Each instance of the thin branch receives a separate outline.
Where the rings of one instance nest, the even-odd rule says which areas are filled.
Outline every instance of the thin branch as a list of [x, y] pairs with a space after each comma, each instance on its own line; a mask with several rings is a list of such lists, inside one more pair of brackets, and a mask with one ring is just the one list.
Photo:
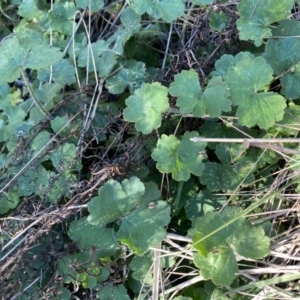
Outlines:
[[202, 138], [194, 137], [189, 139], [194, 142], [209, 142], [230, 143], [242, 143], [243, 145], [246, 149], [252, 146], [267, 149], [276, 150], [286, 154], [300, 154], [300, 151], [276, 145], [271, 145], [271, 143], [300, 143], [300, 138], [275, 138], [271, 139], [263, 138], [252, 139], [230, 138]]

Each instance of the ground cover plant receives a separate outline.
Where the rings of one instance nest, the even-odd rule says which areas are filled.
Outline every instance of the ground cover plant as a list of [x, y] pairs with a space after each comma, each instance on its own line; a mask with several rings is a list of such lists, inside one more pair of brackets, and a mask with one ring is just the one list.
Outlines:
[[1, 299], [223, 299], [296, 299], [300, 293], [299, 245], [300, 75], [300, 14], [297, 0], [190, 0], [111, 0], [3, 0], [0, 7], [0, 182], [1, 252], [0, 261]]

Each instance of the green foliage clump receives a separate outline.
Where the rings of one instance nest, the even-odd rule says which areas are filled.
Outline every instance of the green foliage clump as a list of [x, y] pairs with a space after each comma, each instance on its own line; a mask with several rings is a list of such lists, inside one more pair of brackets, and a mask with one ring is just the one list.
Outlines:
[[[176, 299], [240, 298], [239, 291], [246, 290], [248, 294], [259, 293], [264, 284], [256, 282], [248, 285], [245, 269], [251, 273], [253, 259], [261, 261], [270, 254], [271, 235], [284, 230], [285, 224], [275, 225], [247, 214], [261, 213], [266, 209], [289, 208], [290, 202], [282, 199], [281, 192], [287, 190], [289, 194], [299, 191], [299, 178], [286, 182], [298, 169], [299, 149], [294, 145], [299, 134], [300, 62], [299, 20], [292, 18], [292, 12], [300, 8], [291, 0], [240, 0], [238, 4], [225, 0], [160, 0], [96, 1], [80, 0], [50, 1], [21, 0], [3, 2], [0, 6], [0, 194], [1, 234], [1, 276], [8, 282], [17, 282], [18, 286], [3, 287], [0, 297], [27, 299], [80, 299], [158, 299], [179, 290], [176, 281], [184, 279], [183, 275], [194, 277], [188, 284], [179, 285], [181, 294]], [[266, 279], [265, 285], [275, 284], [297, 279], [294, 274], [275, 279]], [[262, 195], [270, 186], [276, 189]]]

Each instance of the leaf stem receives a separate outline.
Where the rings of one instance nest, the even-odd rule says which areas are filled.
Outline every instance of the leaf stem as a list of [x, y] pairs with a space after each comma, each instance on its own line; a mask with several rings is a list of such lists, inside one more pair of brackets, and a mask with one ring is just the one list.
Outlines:
[[182, 188], [183, 190], [184, 181], [180, 181], [178, 184], [178, 187], [176, 197], [174, 203], [174, 216], [176, 216], [179, 212], [179, 203], [181, 198]]

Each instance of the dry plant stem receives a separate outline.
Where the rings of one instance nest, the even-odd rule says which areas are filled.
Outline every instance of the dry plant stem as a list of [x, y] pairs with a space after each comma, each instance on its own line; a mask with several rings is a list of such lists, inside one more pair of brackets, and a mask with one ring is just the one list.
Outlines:
[[[74, 39], [74, 37], [76, 33], [80, 26], [83, 19], [84, 14], [85, 15], [87, 8], [85, 8], [82, 12], [79, 20], [77, 24], [75, 22], [73, 23], [73, 27], [76, 25], [75, 29], [73, 29], [72, 35], [69, 40], [63, 52], [64, 56], [65, 56], [66, 52], [67, 54], [68, 49], [73, 41]], [[74, 15], [74, 19], [75, 19], [75, 15], [79, 13], [78, 10]]]
[[168, 53], [170, 44], [171, 37], [173, 28], [172, 25], [174, 24], [172, 23], [171, 22], [170, 27], [168, 38], [166, 47], [165, 52], [165, 53], [162, 65], [162, 69], [165, 69], [165, 66]]
[[33, 100], [38, 109], [46, 116], [48, 120], [51, 120], [51, 116], [46, 111], [43, 107], [42, 103], [39, 101], [34, 92], [29, 81], [28, 80], [26, 75], [22, 67], [23, 66], [20, 66], [21, 74], [26, 85]]
[[[27, 241], [27, 245], [24, 249], [20, 249], [14, 256], [11, 256], [5, 264], [1, 266], [0, 272], [3, 276], [4, 271], [10, 268], [10, 271], [12, 271], [12, 265], [17, 266], [16, 259], [21, 259], [23, 251], [28, 250], [29, 245], [38, 238], [38, 236], [42, 234], [51, 228], [53, 224], [56, 224], [59, 219], [63, 220], [68, 216], [66, 215], [72, 214], [74, 210], [78, 210], [78, 206], [81, 209], [87, 207], [84, 205], [77, 205], [73, 206], [69, 205], [70, 206], [63, 207], [63, 209], [57, 209], [50, 212], [44, 213], [15, 236], [5, 245], [3, 247], [0, 252], [2, 252], [15, 241], [21, 236], [25, 234], [30, 228], [34, 226], [38, 223], [45, 222], [35, 236], [29, 237]], [[99, 177], [90, 189], [78, 195], [77, 198], [81, 199], [86, 198], [86, 195], [90, 193], [107, 179], [109, 175], [109, 168], [107, 169], [102, 169]], [[10, 252], [0, 259], [2, 262], [10, 254], [18, 248], [14, 247]], [[71, 199], [69, 203], [70, 205], [73, 201]], [[21, 243], [18, 243], [18, 247]]]
[[160, 253], [161, 243], [159, 243], [156, 250], [154, 250], [154, 255], [153, 274], [153, 281], [152, 292], [152, 296], [153, 300], [158, 300], [159, 294], [159, 286], [161, 275], [161, 270], [160, 266], [161, 258]]
[[250, 146], [280, 151], [283, 153], [290, 154], [300, 154], [300, 151], [295, 150], [276, 145], [270, 145], [270, 143], [300, 143], [300, 138], [282, 138], [266, 139], [262, 138], [254, 139], [248, 139], [220, 138], [202, 138], [194, 137], [190, 139], [190, 140], [194, 142], [208, 142], [229, 143], [242, 143], [243, 145], [246, 149]]
[[236, 215], [236, 216], [226, 223], [197, 241], [193, 244], [195, 245], [199, 243], [213, 235], [236, 221], [240, 218], [245, 216], [253, 210], [258, 207], [265, 203], [277, 195], [282, 191], [286, 189], [299, 181], [298, 177], [297, 177], [295, 178], [294, 178], [289, 182], [283, 186], [279, 188], [273, 192], [271, 192], [255, 203], [251, 205], [240, 213]]
[[[77, 145], [77, 149], [80, 154], [82, 153], [81, 148], [81, 146], [83, 142], [85, 134], [88, 130], [91, 124], [91, 123], [95, 116], [101, 94], [102, 94], [103, 86], [105, 79], [106, 78], [102, 78], [98, 83], [96, 88], [91, 103], [88, 113], [85, 118], [82, 130], [81, 129], [81, 134]], [[98, 94], [96, 98], [96, 100], [94, 103], [95, 94], [98, 90]], [[93, 110], [91, 113], [91, 109], [93, 105]]]
[[[181, 291], [185, 288], [196, 283], [204, 280], [202, 276], [197, 276], [180, 284], [169, 289], [164, 291], [164, 293], [160, 293], [159, 296], [162, 297], [165, 295], [175, 292], [177, 293]], [[148, 299], [151, 300], [155, 300], [152, 297]]]
[[21, 295], [28, 289], [32, 286], [39, 280], [40, 280], [40, 277], [37, 277], [34, 281], [30, 283], [27, 287], [23, 289], [23, 291], [13, 296], [10, 300], [18, 299], [16, 298], [20, 295]]
[[63, 131], [66, 126], [70, 123], [77, 117], [79, 113], [78, 113], [70, 119], [59, 131], [55, 136], [53, 136], [49, 142], [37, 152], [35, 156], [12, 178], [0, 191], [0, 193], [4, 193], [7, 188], [20, 176], [23, 174], [32, 163], [33, 161], [37, 159], [39, 154], [43, 152], [52, 142], [56, 140], [61, 131]]

